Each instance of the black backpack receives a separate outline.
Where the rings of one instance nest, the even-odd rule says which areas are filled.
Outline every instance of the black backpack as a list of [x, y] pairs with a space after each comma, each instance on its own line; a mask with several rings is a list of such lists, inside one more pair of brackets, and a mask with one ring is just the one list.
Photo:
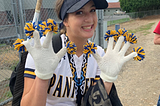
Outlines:
[[[12, 102], [12, 106], [20, 106], [20, 103], [23, 92], [24, 84], [24, 72], [26, 59], [28, 52], [23, 52], [25, 53], [21, 53], [20, 56], [20, 60], [19, 62], [15, 68], [11, 75], [9, 84], [10, 90], [12, 94], [13, 98]], [[55, 54], [56, 53], [62, 48], [61, 37], [60, 39], [60, 35], [59, 33], [55, 35], [54, 34], [52, 39], [52, 43], [54, 50]]]

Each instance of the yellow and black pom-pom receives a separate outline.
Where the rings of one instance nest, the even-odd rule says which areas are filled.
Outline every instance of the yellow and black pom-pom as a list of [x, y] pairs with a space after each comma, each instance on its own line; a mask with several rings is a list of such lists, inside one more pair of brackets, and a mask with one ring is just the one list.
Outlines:
[[26, 47], [22, 44], [21, 44], [24, 40], [25, 39], [20, 39], [18, 38], [15, 42], [14, 44], [13, 42], [13, 45], [14, 49], [20, 52], [26, 52], [27, 51]]
[[116, 32], [118, 32], [118, 36], [125, 36], [123, 37], [127, 36], [128, 32], [128, 31], [124, 29], [120, 29]]
[[53, 31], [55, 33], [59, 32], [58, 31], [58, 24], [52, 19], [47, 19], [46, 24], [47, 22], [47, 26], [49, 31]]
[[84, 44], [84, 49], [83, 53], [87, 55], [88, 57], [93, 53], [97, 53], [94, 51], [98, 48], [97, 47], [94, 43], [90, 42], [87, 42], [85, 46]]
[[128, 35], [128, 31], [124, 29], [119, 29], [117, 32], [119, 37], [120, 36], [124, 36], [124, 38]]
[[55, 33], [59, 32], [58, 31], [58, 24], [52, 19], [46, 19], [48, 20], [44, 21], [40, 24], [39, 25], [39, 30], [42, 36], [46, 36], [46, 35], [49, 31], [53, 31]]
[[47, 26], [45, 21], [44, 21], [40, 24], [39, 25], [39, 29], [40, 33], [42, 36], [46, 36], [46, 35], [48, 31]]
[[145, 57], [145, 52], [143, 48], [144, 47], [139, 46], [141, 47], [137, 47], [133, 48], [132, 52], [137, 52], [137, 56], [133, 58], [135, 59], [134, 60], [140, 61], [144, 59]]
[[75, 44], [73, 42], [69, 41], [66, 43], [66, 47], [69, 54], [76, 54], [77, 48]]
[[25, 27], [24, 27], [27, 38], [29, 38], [29, 39], [33, 38], [33, 33], [35, 30], [35, 25], [33, 23], [29, 22], [30, 23], [26, 23]]
[[137, 38], [133, 33], [129, 33], [124, 37], [124, 41], [127, 42], [127, 41], [131, 43], [132, 44], [138, 43], [137, 42]]
[[115, 31], [117, 30], [108, 30], [105, 34], [104, 38], [107, 42], [109, 39], [109, 37], [114, 37], [114, 41], [116, 42], [117, 41], [119, 37], [117, 32]]

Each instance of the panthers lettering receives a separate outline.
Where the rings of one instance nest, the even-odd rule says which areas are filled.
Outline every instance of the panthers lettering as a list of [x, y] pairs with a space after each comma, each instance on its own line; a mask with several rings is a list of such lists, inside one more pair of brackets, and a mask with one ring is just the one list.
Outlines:
[[[68, 77], [66, 77], [66, 83], [65, 83], [64, 93], [63, 94], [62, 97], [66, 96], [69, 97], [69, 95], [71, 90], [71, 84], [72, 84], [71, 82], [73, 80], [72, 77], [70, 77], [70, 81], [68, 80]], [[70, 83], [69, 83], [70, 82]]]
[[51, 79], [49, 88], [47, 92], [49, 95], [50, 91], [50, 88], [54, 86], [56, 79], [56, 75], [54, 73], [53, 76]]
[[61, 97], [61, 93], [62, 89], [61, 91], [62, 87], [62, 76], [59, 77], [58, 85], [57, 83], [56, 88], [53, 94], [54, 97], [57, 91], [58, 92], [58, 96], [56, 97]]
[[[59, 79], [57, 83], [55, 85], [56, 80], [56, 76], [57, 75], [53, 74], [53, 78], [51, 79], [50, 84], [48, 90], [48, 94], [52, 94], [52, 96], [61, 97], [65, 97], [70, 98], [68, 97], [73, 98], [74, 96], [74, 82], [73, 77], [65, 77], [65, 82], [63, 82], [63, 78], [64, 79], [62, 75], [59, 76]], [[85, 81], [85, 91], [84, 89], [85, 93], [92, 84], [93, 86], [94, 81], [95, 83], [95, 78], [87, 78]], [[52, 87], [52, 90], [54, 87], [54, 90], [53, 95], [50, 91]]]

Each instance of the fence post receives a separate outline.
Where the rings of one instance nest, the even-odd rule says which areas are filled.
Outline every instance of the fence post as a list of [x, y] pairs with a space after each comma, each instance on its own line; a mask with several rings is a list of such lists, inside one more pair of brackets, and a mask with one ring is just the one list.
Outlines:
[[98, 22], [97, 26], [98, 28], [98, 33], [97, 31], [99, 38], [99, 45], [103, 47], [103, 25], [104, 15], [104, 11], [102, 10], [98, 10]]
[[116, 31], [120, 29], [120, 25], [119, 24], [115, 24], [115, 29]]
[[20, 26], [21, 32], [21, 38], [25, 39], [24, 28], [24, 22], [23, 11], [22, 4], [21, 0], [18, 0], [19, 4], [19, 12], [20, 24], [21, 28]]
[[93, 35], [93, 40], [95, 43], [95, 44], [99, 45], [100, 44], [99, 41], [99, 32], [98, 23], [96, 29], [94, 36]]
[[20, 37], [20, 35], [18, 27], [18, 18], [17, 11], [16, 4], [15, 0], [11, 0], [13, 13], [14, 20], [16, 29], [16, 32], [19, 39]]
[[107, 28], [107, 21], [103, 21], [103, 39], [104, 39], [103, 42], [104, 49], [108, 48], [107, 47], [107, 42], [104, 38], [105, 32], [106, 34]]

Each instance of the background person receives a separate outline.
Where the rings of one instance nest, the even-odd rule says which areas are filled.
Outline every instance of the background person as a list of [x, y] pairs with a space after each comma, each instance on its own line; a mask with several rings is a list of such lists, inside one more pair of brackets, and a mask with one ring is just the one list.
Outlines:
[[[153, 32], [154, 34], [155, 32], [154, 41], [155, 46], [156, 45], [160, 45], [160, 20]], [[157, 103], [157, 106], [160, 106], [160, 95]]]
[[154, 43], [156, 45], [160, 45], [160, 20], [153, 32], [154, 34], [155, 32]]

